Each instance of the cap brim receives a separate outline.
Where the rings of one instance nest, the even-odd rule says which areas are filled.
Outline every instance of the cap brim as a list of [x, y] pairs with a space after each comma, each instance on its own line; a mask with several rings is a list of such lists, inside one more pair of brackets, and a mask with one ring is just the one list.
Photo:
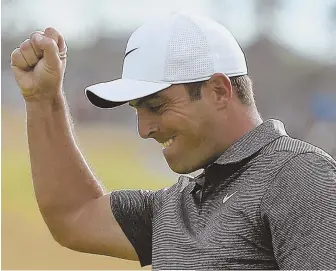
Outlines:
[[155, 93], [167, 88], [173, 84], [165, 83], [158, 83], [154, 82], [142, 81], [130, 79], [118, 79], [113, 81], [102, 83], [97, 84], [89, 86], [85, 89], [85, 93], [89, 101], [94, 105], [100, 108], [111, 108], [122, 105], [132, 100], [138, 99]]

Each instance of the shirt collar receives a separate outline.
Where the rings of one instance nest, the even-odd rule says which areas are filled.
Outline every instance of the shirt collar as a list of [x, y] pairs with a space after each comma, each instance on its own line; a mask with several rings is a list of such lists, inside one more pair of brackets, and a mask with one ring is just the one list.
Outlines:
[[[273, 141], [280, 137], [284, 136], [288, 136], [284, 127], [284, 125], [281, 121], [273, 119], [269, 119], [258, 126], [242, 137], [225, 151], [214, 163], [210, 164], [207, 168], [214, 164], [223, 165], [238, 163], [245, 159], [249, 158], [256, 153], [261, 149]], [[191, 187], [189, 191], [191, 194], [197, 190], [197, 186], [203, 186], [205, 179], [205, 171], [193, 178], [189, 178], [189, 181], [196, 181]]]
[[251, 156], [270, 143], [278, 138], [282, 136], [287, 136], [283, 123], [281, 121], [273, 119], [269, 119], [258, 126], [242, 137], [225, 151], [214, 163], [222, 165], [234, 163], [237, 163]]

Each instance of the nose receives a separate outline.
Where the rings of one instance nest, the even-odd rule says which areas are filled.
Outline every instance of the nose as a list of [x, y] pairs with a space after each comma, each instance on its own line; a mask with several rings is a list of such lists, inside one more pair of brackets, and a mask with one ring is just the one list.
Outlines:
[[150, 138], [154, 136], [152, 135], [159, 131], [159, 127], [157, 117], [147, 113], [143, 112], [140, 110], [138, 110], [137, 114], [137, 118], [138, 132], [140, 137], [144, 139]]

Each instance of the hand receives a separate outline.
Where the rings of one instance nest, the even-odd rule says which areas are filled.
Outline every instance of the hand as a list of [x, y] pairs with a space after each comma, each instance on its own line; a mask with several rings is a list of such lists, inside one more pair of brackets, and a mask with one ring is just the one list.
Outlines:
[[47, 28], [44, 32], [38, 31], [32, 33], [29, 39], [25, 40], [21, 45], [12, 52], [11, 57], [11, 67], [18, 85], [25, 100], [30, 101], [43, 100], [48, 99], [52, 100], [56, 96], [61, 94], [62, 85], [66, 64], [66, 57], [67, 47], [61, 34], [53, 28]]

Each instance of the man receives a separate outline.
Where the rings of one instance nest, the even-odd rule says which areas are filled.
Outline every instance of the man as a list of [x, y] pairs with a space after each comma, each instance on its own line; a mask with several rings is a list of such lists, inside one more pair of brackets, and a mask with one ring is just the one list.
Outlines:
[[173, 186], [158, 191], [138, 190], [123, 190], [106, 193], [92, 174], [75, 143], [70, 127], [66, 103], [62, 90], [62, 82], [66, 64], [66, 45], [61, 34], [51, 27], [42, 32], [35, 32], [12, 53], [11, 66], [26, 103], [28, 136], [33, 182], [40, 211], [53, 236], [61, 245], [74, 250], [140, 261], [142, 266], [152, 264], [153, 269], [332, 269], [336, 267], [336, 162], [325, 152], [309, 144], [289, 137], [280, 121], [272, 120], [262, 121], [254, 102], [251, 81], [247, 74], [245, 57], [237, 42], [225, 27], [208, 19], [180, 14], [173, 14], [142, 26], [133, 33], [127, 45], [121, 79], [88, 87], [85, 92], [89, 100], [98, 107], [109, 108], [128, 103], [137, 110], [139, 135], [143, 138], [152, 138], [163, 145], [163, 154], [170, 168], [177, 173], [185, 174], [204, 168], [203, 173], [194, 179], [183, 174]]

